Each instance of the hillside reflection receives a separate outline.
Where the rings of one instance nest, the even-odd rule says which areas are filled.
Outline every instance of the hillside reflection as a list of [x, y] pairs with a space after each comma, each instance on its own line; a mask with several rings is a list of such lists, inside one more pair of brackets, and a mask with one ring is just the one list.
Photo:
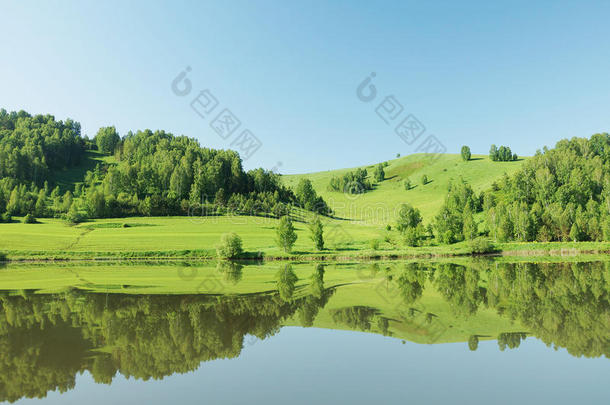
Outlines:
[[[610, 267], [606, 262], [537, 264], [529, 263], [499, 263], [483, 261], [467, 264], [391, 263], [360, 266], [353, 272], [354, 284], [325, 286], [325, 268], [319, 265], [310, 265], [310, 276], [300, 281], [290, 265], [281, 267], [269, 285], [274, 286], [265, 292], [229, 296], [209, 295], [135, 295], [85, 292], [75, 289], [53, 294], [43, 294], [32, 291], [5, 291], [0, 294], [0, 401], [14, 401], [23, 397], [43, 397], [52, 390], [63, 392], [74, 388], [77, 373], [88, 371], [98, 383], [110, 384], [117, 374], [144, 380], [195, 370], [204, 362], [215, 359], [236, 358], [251, 339], [264, 339], [275, 334], [286, 324], [362, 331], [411, 340], [424, 335], [426, 342], [465, 341], [464, 350], [477, 350], [480, 339], [496, 339], [500, 350], [517, 348], [526, 337], [533, 336], [552, 346], [566, 348], [572, 356], [608, 357], [610, 352]], [[451, 334], [461, 325], [472, 325], [480, 311], [490, 311], [500, 324], [513, 326], [492, 336], [478, 320], [470, 336]], [[379, 305], [352, 292], [352, 300], [338, 298], [342, 291], [361, 284], [370, 291], [374, 286]], [[225, 268], [226, 279], [233, 283], [240, 283], [242, 269], [238, 265]], [[367, 277], [382, 281], [374, 285], [365, 284]]]

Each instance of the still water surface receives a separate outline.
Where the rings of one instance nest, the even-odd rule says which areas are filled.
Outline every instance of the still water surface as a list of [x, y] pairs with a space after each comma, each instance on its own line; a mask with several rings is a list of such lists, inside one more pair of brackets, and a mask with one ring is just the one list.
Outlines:
[[[483, 262], [445, 263], [388, 263], [335, 265], [303, 264], [272, 264], [245, 266], [209, 265], [115, 266], [67, 266], [44, 270], [35, 266], [7, 266], [0, 271], [0, 286], [23, 287], [6, 289], [0, 294], [0, 400], [21, 403], [200, 403], [223, 404], [266, 403], [274, 404], [349, 403], [605, 403], [609, 402], [610, 350], [610, 266], [606, 262], [544, 264]], [[113, 284], [117, 271], [129, 284]]]

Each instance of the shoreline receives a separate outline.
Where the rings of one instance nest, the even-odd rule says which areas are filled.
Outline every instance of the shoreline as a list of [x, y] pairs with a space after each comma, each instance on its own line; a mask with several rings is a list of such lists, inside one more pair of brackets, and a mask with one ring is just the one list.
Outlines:
[[[610, 255], [610, 242], [550, 242], [546, 243], [530, 242], [510, 242], [496, 244], [494, 252], [484, 253], [471, 253], [466, 243], [451, 245], [419, 247], [396, 251], [355, 250], [350, 253], [333, 250], [317, 253], [299, 252], [278, 255], [261, 252], [246, 252], [243, 257], [231, 260], [237, 262], [259, 262], [292, 261], [301, 262], [314, 261], [339, 262], [393, 260], [411, 260], [457, 258], [499, 258], [503, 257], [520, 258], [595, 256]], [[0, 263], [44, 263], [69, 262], [152, 261], [214, 261], [219, 259], [209, 250], [142, 251], [118, 251], [114, 252], [102, 251], [85, 252], [73, 251], [28, 251], [4, 251], [0, 255]]]

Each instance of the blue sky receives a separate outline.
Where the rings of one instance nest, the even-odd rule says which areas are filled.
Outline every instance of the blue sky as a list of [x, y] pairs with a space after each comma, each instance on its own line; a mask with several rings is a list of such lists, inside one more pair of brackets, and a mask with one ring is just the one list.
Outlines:
[[[126, 2], [58, 2], [2, 1], [0, 32], [3, 42], [0, 62], [0, 108], [50, 114], [62, 119], [69, 117], [81, 122], [84, 132], [92, 137], [100, 126], [115, 125], [122, 135], [129, 130], [152, 128], [195, 137], [206, 147], [229, 148], [233, 138], [223, 139], [209, 127], [213, 116], [201, 118], [189, 106], [199, 90], [209, 89], [219, 102], [218, 110], [228, 107], [241, 122], [239, 130], [248, 128], [263, 144], [245, 163], [246, 167], [278, 168], [284, 174], [339, 168], [376, 162], [415, 152], [416, 145], [406, 145], [374, 112], [385, 96], [393, 95], [404, 107], [404, 114], [414, 114], [445, 146], [449, 152], [458, 152], [462, 144], [470, 145], [474, 153], [487, 153], [491, 143], [509, 145], [517, 154], [528, 155], [565, 137], [589, 135], [610, 129], [610, 26], [607, 22], [610, 3], [545, 1], [533, 2], [359, 2], [355, 1], [301, 2]], [[189, 65], [193, 91], [188, 96], [178, 97], [171, 90], [171, 81]], [[378, 98], [367, 104], [356, 98], [356, 87], [373, 71]]]

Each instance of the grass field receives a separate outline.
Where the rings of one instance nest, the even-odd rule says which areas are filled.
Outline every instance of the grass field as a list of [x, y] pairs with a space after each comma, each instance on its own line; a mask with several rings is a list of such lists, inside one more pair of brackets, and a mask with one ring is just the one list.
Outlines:
[[[472, 160], [465, 163], [458, 154], [447, 154], [432, 158], [422, 154], [415, 154], [388, 161], [385, 169], [386, 179], [377, 185], [375, 189], [358, 195], [351, 195], [328, 190], [328, 186], [332, 177], [340, 176], [356, 168], [320, 172], [308, 174], [283, 176], [285, 184], [294, 188], [302, 177], [310, 179], [315, 189], [329, 204], [337, 217], [364, 222], [371, 225], [383, 226], [394, 221], [398, 206], [403, 203], [409, 203], [420, 210], [425, 223], [429, 222], [438, 212], [444, 200], [449, 182], [453, 179], [463, 178], [478, 192], [487, 189], [505, 173], [510, 174], [516, 171], [525, 160], [521, 159], [514, 162], [493, 162], [485, 155], [473, 155]], [[405, 190], [403, 182], [410, 178], [413, 187], [409, 190]], [[375, 165], [360, 167], [367, 170], [371, 178]], [[420, 180], [425, 173], [430, 183], [422, 185]]]
[[[325, 251], [315, 251], [307, 225], [312, 214], [295, 208], [293, 212], [298, 239], [291, 253], [287, 254], [278, 248], [275, 240], [277, 220], [273, 218], [238, 216], [184, 217], [142, 217], [93, 220], [73, 226], [60, 219], [39, 219], [39, 224], [25, 224], [18, 222], [0, 224], [0, 259], [6, 256], [9, 260], [36, 259], [156, 258], [215, 258], [215, 248], [224, 232], [236, 232], [242, 239], [246, 257], [263, 257], [267, 259], [308, 259], [393, 258], [468, 255], [470, 250], [468, 243], [412, 248], [406, 247], [396, 230], [386, 231], [386, 224], [394, 225], [396, 209], [401, 203], [408, 202], [421, 210], [425, 222], [429, 222], [441, 207], [450, 180], [462, 177], [478, 191], [484, 190], [505, 173], [510, 174], [519, 168], [523, 161], [511, 162], [491, 162], [487, 156], [475, 155], [471, 161], [464, 162], [459, 155], [443, 155], [432, 161], [425, 155], [412, 155], [389, 161], [386, 170], [386, 180], [378, 184], [375, 189], [360, 195], [350, 195], [328, 191], [330, 179], [352, 169], [322, 172], [303, 175], [282, 176], [288, 186], [294, 187], [302, 177], [309, 178], [316, 189], [335, 210], [335, 218], [323, 218], [324, 226]], [[610, 252], [610, 243], [599, 242], [569, 243], [510, 243], [496, 244], [497, 250], [508, 254], [526, 256], [592, 254]], [[78, 172], [69, 171], [61, 174], [61, 183], [66, 187], [102, 160], [112, 159], [91, 152]], [[414, 186], [411, 190], [404, 190], [403, 180], [410, 178]], [[425, 185], [417, 183], [424, 173], [431, 181]], [[378, 246], [373, 250], [371, 240], [377, 240]], [[374, 166], [362, 166], [372, 173]]]

